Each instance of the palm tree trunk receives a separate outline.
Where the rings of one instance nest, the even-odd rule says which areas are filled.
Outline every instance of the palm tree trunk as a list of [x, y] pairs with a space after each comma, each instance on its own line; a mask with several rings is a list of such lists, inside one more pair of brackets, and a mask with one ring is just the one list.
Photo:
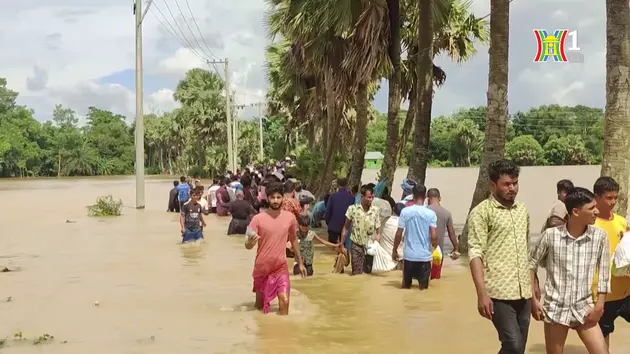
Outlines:
[[[417, 105], [418, 99], [416, 85], [414, 82], [410, 94], [410, 99], [409, 106], [403, 126], [397, 155], [399, 160], [403, 159], [410, 133], [412, 131], [413, 125], [417, 111], [418, 103]], [[407, 165], [411, 164], [411, 160], [409, 160]]]
[[334, 138], [332, 133], [335, 119], [335, 106], [334, 91], [333, 78], [331, 70], [327, 69], [324, 76], [325, 91], [325, 95], [326, 117], [327, 123], [324, 129], [324, 146], [327, 147], [331, 146]]
[[[470, 208], [471, 210], [489, 196], [488, 175], [488, 168], [489, 164], [499, 159], [504, 158], [507, 129], [508, 66], [509, 40], [509, 9], [510, 0], [491, 0], [490, 31], [489, 64], [487, 101], [487, 116], [485, 129], [484, 148], [476, 186]], [[460, 241], [460, 251], [467, 252], [468, 232], [466, 223]]]
[[606, 99], [604, 133], [604, 145], [601, 175], [613, 177], [619, 184], [621, 192], [618, 196], [615, 212], [623, 216], [627, 215], [628, 193], [628, 181], [630, 177], [630, 79], [629, 75], [630, 55], [630, 6], [627, 0], [606, 0], [607, 23], [606, 82]]
[[419, 145], [419, 149], [415, 156], [416, 160], [414, 166], [417, 166], [418, 170], [416, 172], [415, 178], [416, 182], [424, 185], [426, 181], [426, 174], [429, 156], [431, 119], [433, 93], [432, 88], [424, 91], [424, 95], [422, 98], [419, 115], [421, 122], [418, 128], [416, 128], [420, 137]]
[[389, 80], [388, 107], [387, 124], [385, 156], [380, 171], [380, 179], [386, 179], [388, 188], [391, 192], [394, 177], [398, 162], [398, 147], [400, 139], [400, 120], [398, 116], [402, 99], [400, 90], [401, 76], [401, 69], [400, 65], [401, 59], [400, 13], [400, 4], [399, 0], [388, 0], [387, 3], [389, 13], [390, 31], [389, 56], [393, 66], [393, 70]]
[[417, 83], [418, 107], [415, 119], [415, 124], [412, 154], [414, 155], [410, 164], [407, 177], [416, 180], [422, 176], [423, 165], [426, 165], [426, 155], [423, 150], [424, 140], [428, 140], [427, 134], [430, 128], [430, 115], [428, 121], [428, 127], [425, 115], [428, 111], [426, 105], [426, 95], [432, 93], [432, 84], [433, 66], [432, 62], [433, 54], [433, 19], [432, 12], [433, 0], [418, 0], [418, 16], [419, 20], [418, 33], [418, 46]]
[[59, 151], [58, 154], [58, 164], [57, 173], [57, 177], [60, 177], [61, 175], [61, 166], [62, 162], [61, 151]]
[[360, 184], [365, 161], [366, 145], [367, 136], [368, 114], [369, 100], [368, 96], [367, 85], [363, 83], [359, 85], [357, 96], [356, 120], [353, 147], [352, 145], [353, 155], [351, 165], [351, 172], [349, 178], [349, 185], [354, 186]]

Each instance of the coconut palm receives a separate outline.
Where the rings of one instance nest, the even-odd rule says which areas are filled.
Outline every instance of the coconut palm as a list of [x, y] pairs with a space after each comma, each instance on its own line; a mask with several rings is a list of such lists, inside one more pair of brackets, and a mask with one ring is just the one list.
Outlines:
[[606, 0], [607, 25], [606, 29], [607, 35], [606, 68], [606, 100], [604, 130], [604, 146], [601, 173], [602, 176], [611, 176], [619, 183], [622, 191], [619, 195], [615, 210], [619, 215], [627, 215], [628, 193], [628, 181], [630, 174], [630, 106], [629, 98], [630, 92], [627, 76], [628, 64], [630, 60], [630, 7], [628, 1], [616, 0]]
[[[369, 85], [380, 76], [376, 73], [386, 74], [390, 66], [386, 53], [389, 34], [389, 26], [387, 18], [387, 5], [385, 0], [362, 1], [358, 7], [356, 2], [319, 0], [267, 0], [271, 8], [268, 23], [269, 31], [272, 36], [280, 35], [291, 43], [289, 64], [294, 72], [304, 78], [311, 77], [315, 79], [314, 88], [321, 102], [319, 112], [324, 114], [325, 118], [323, 143], [324, 157], [324, 164], [319, 185], [324, 187], [331, 184], [334, 158], [343, 140], [340, 138], [343, 126], [348, 124], [348, 105], [358, 103], [364, 107], [357, 107], [357, 119], [361, 122], [367, 120]], [[353, 154], [361, 165], [363, 157], [359, 149], [354, 149]], [[361, 140], [362, 130], [355, 134], [355, 140]]]
[[[471, 204], [471, 210], [489, 196], [488, 167], [490, 163], [504, 157], [505, 153], [505, 144], [507, 131], [508, 81], [509, 18], [510, 0], [491, 0], [490, 25], [489, 67], [488, 82], [487, 105], [487, 116], [485, 129], [484, 146], [475, 190]], [[468, 232], [466, 225], [460, 241], [461, 251], [467, 251]]]
[[[471, 9], [472, 2], [457, 0], [441, 0], [435, 2], [432, 7], [433, 31], [432, 59], [435, 60], [436, 55], [444, 54], [457, 63], [461, 63], [469, 59], [476, 53], [475, 42], [486, 43], [488, 36], [485, 21], [474, 16]], [[408, 178], [415, 179], [421, 183], [425, 182], [428, 155], [432, 104], [434, 91], [432, 87], [428, 86], [429, 81], [424, 80], [427, 86], [418, 93], [418, 80], [413, 71], [409, 71], [406, 77], [413, 81], [408, 85], [410, 94], [410, 108], [403, 129], [402, 144], [398, 151], [404, 150], [414, 117], [416, 124], [413, 152], [410, 159]], [[446, 79], [446, 75], [439, 67], [433, 66], [433, 81], [436, 86], [442, 85]], [[412, 30], [417, 28], [418, 18], [417, 16], [411, 16], [408, 21]], [[419, 65], [416, 53], [417, 48], [412, 48], [411, 64]], [[406, 31], [407, 36], [412, 40], [418, 37], [418, 33], [411, 31]], [[427, 35], [425, 48], [419, 52], [428, 56], [428, 42], [429, 38]], [[416, 12], [407, 12], [412, 15]], [[421, 111], [417, 110], [422, 107]]]

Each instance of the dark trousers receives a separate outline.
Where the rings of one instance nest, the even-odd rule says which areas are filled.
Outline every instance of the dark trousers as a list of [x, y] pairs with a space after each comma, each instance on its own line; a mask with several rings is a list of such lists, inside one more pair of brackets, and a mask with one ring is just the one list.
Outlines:
[[499, 339], [501, 343], [501, 348], [497, 354], [524, 354], [527, 340], [530, 321], [530, 302], [528, 299], [512, 300], [506, 300], [492, 299], [494, 311], [494, 315], [492, 317], [492, 321], [497, 331]]
[[402, 288], [407, 289], [411, 288], [413, 279], [417, 280], [419, 284], [419, 288], [422, 290], [428, 289], [431, 276], [431, 262], [427, 261], [428, 262], [414, 261], [404, 260], [403, 267], [403, 275]]

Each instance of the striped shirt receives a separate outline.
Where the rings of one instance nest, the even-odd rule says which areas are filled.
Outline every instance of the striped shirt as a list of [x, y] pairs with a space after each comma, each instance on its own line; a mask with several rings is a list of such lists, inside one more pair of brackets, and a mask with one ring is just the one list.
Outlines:
[[597, 291], [604, 294], [610, 292], [610, 253], [607, 236], [602, 229], [589, 225], [585, 233], [577, 238], [572, 238], [564, 225], [545, 230], [532, 252], [530, 260], [530, 269], [535, 272], [539, 265], [546, 267], [547, 275], [544, 290], [543, 310], [546, 320], [571, 327], [584, 323], [588, 311], [594, 305], [590, 287], [594, 274], [598, 271], [598, 280]]

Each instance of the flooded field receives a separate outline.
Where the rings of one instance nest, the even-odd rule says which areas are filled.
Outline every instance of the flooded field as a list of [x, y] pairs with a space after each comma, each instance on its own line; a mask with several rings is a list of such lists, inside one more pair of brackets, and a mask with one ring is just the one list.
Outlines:
[[[399, 290], [400, 273], [354, 277], [332, 274], [332, 254], [323, 247], [316, 248], [315, 277], [308, 279], [292, 279], [291, 316], [261, 315], [253, 310], [251, 275], [254, 253], [244, 249], [241, 238], [225, 236], [228, 220], [209, 216], [205, 244], [198, 246], [180, 246], [178, 215], [164, 212], [171, 180], [148, 178], [146, 186], [146, 210], [134, 210], [134, 179], [125, 178], [45, 179], [0, 181], [0, 219], [2, 226], [0, 241], [0, 265], [17, 271], [0, 274], [0, 339], [8, 337], [0, 353], [88, 353], [93, 354], [134, 353], [280, 353], [294, 351], [301, 353], [470, 353], [489, 354], [498, 352], [498, 341], [492, 325], [477, 314], [475, 293], [465, 261], [447, 261], [442, 280], [432, 282], [430, 291]], [[519, 197], [530, 209], [533, 233], [538, 230], [555, 196], [555, 182], [562, 178], [571, 178], [576, 185], [591, 188], [600, 167], [523, 168]], [[427, 185], [442, 190], [444, 206], [451, 210], [456, 223], [464, 223], [477, 175], [477, 169], [430, 169]], [[85, 206], [93, 203], [96, 197], [109, 194], [122, 198], [126, 206], [123, 217], [109, 219], [87, 218]], [[615, 354], [630, 353], [629, 325], [620, 321], [612, 340]], [[532, 323], [527, 353], [544, 353], [542, 326]], [[570, 334], [566, 354], [586, 353], [575, 334]], [[32, 340], [46, 333], [56, 337], [49, 343], [33, 345]], [[372, 181], [377, 171], [365, 170], [364, 182]], [[12, 336], [19, 331], [29, 340], [15, 341]], [[406, 175], [406, 170], [398, 170], [397, 183]]]

